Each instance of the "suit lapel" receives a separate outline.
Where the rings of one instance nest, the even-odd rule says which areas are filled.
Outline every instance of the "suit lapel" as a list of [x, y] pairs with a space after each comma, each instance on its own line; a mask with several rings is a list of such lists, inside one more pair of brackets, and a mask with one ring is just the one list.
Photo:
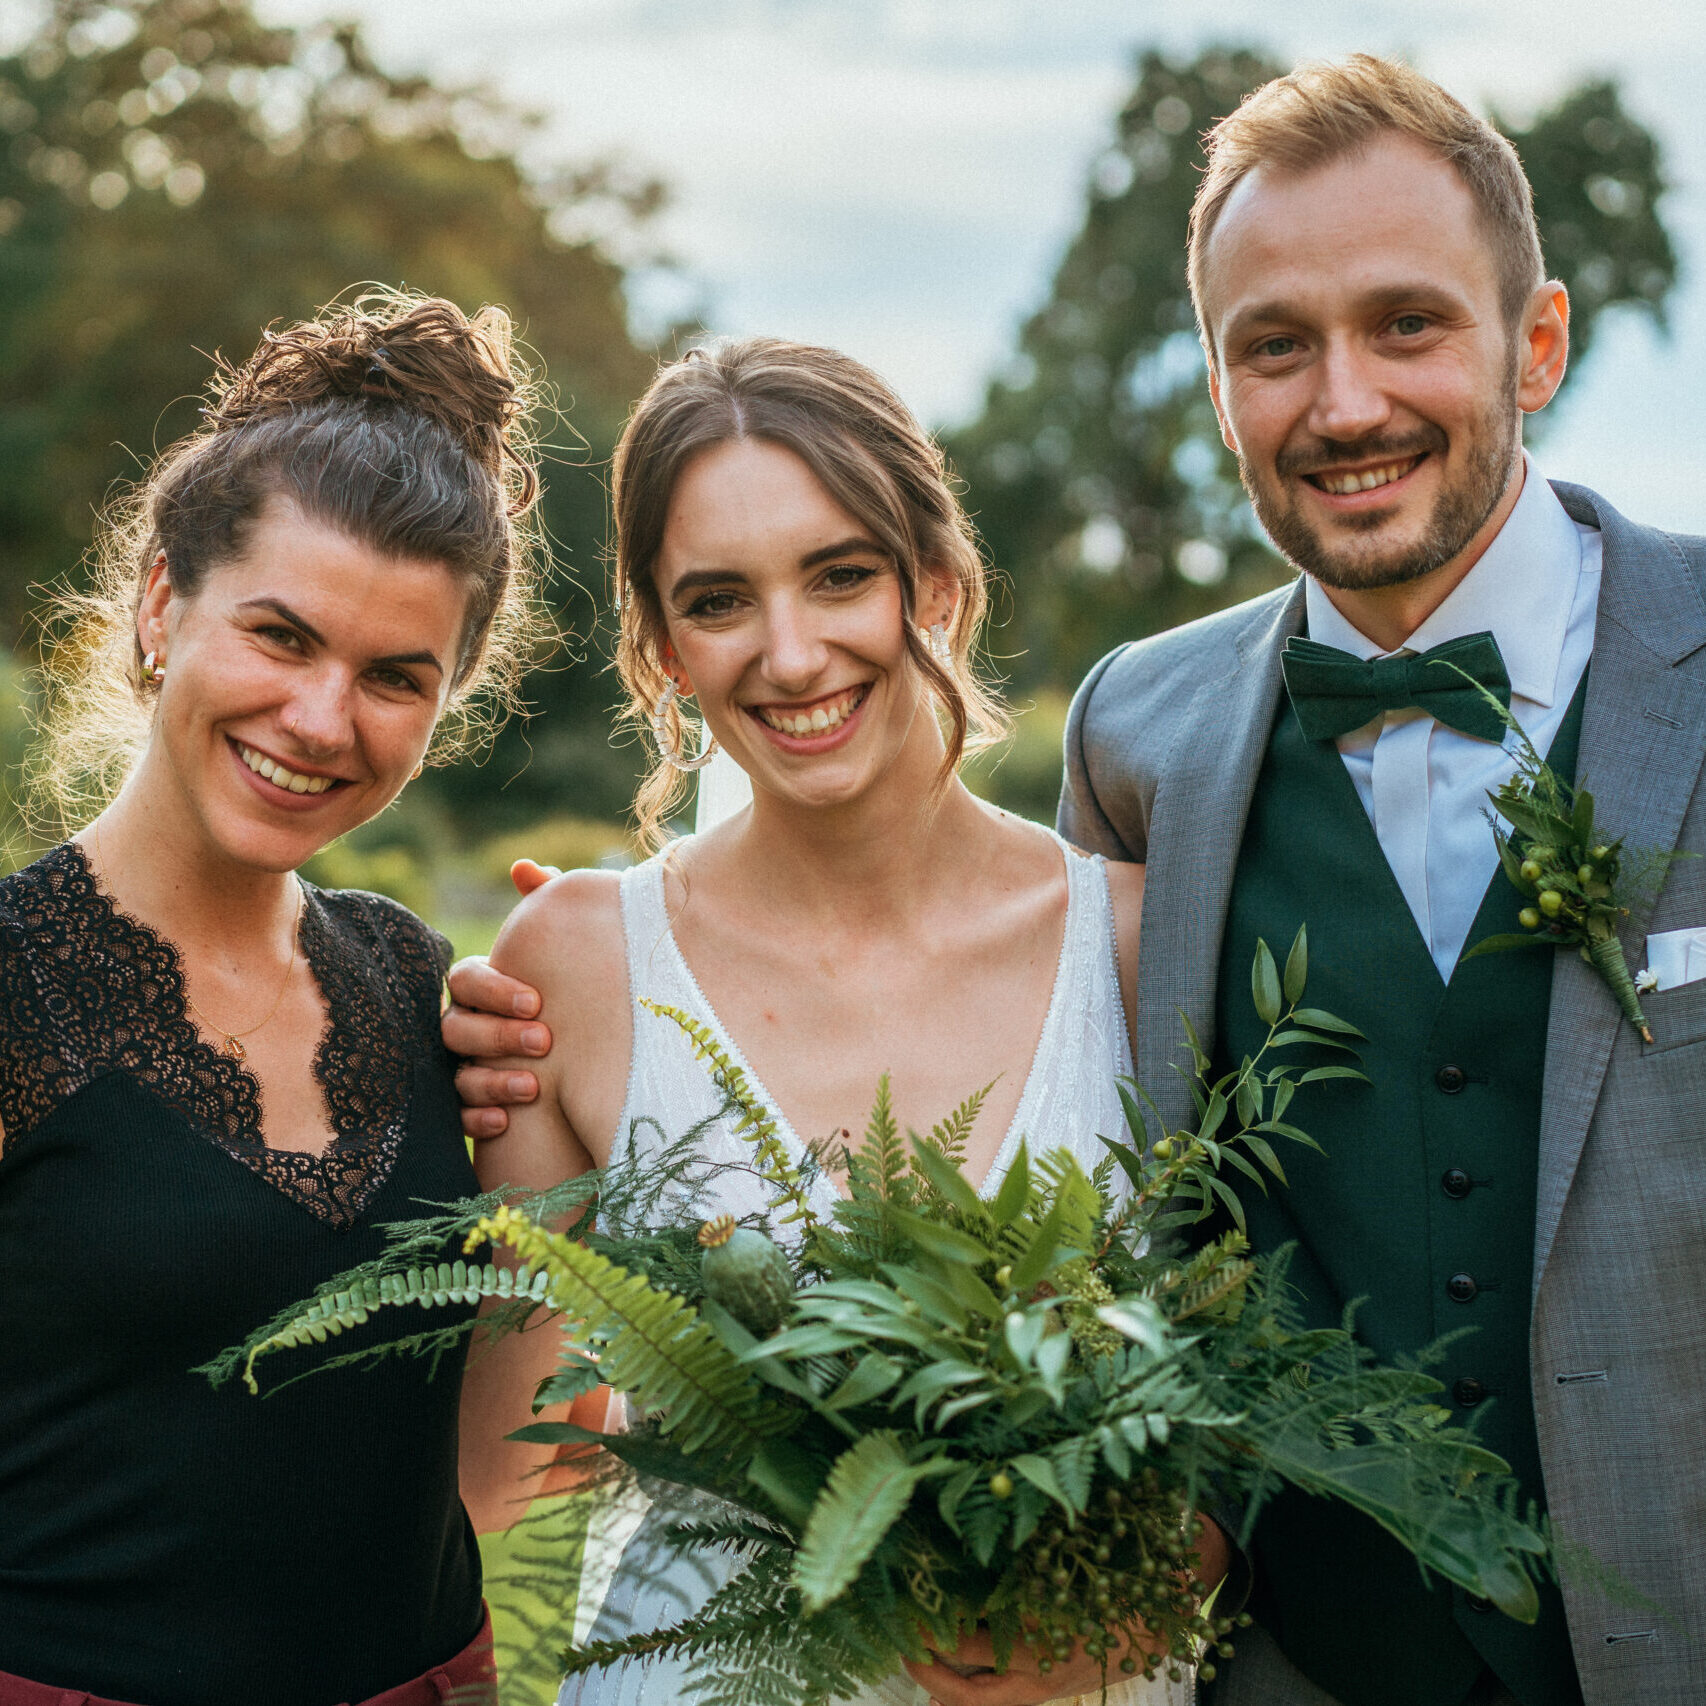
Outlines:
[[1176, 1129], [1191, 1117], [1190, 1056], [1175, 1010], [1184, 1011], [1205, 1047], [1212, 1050], [1218, 961], [1243, 829], [1264, 756], [1282, 685], [1279, 656], [1286, 638], [1303, 631], [1304, 590], [1300, 580], [1285, 597], [1264, 601], [1237, 639], [1234, 666], [1200, 683], [1176, 740], [1161, 768], [1151, 815], [1139, 973], [1138, 1080], [1154, 1096], [1170, 1129]]
[[[1706, 755], [1706, 685], [1673, 666], [1706, 643], [1706, 605], [1679, 549], [1662, 532], [1633, 526], [1596, 496], [1580, 488], [1558, 486], [1559, 496], [1574, 519], [1600, 526], [1603, 550], [1602, 581], [1577, 771], [1580, 782], [1594, 795], [1596, 823], [1608, 834], [1625, 836], [1631, 849], [1674, 847]], [[1557, 955], [1549, 1016], [1540, 1147], [1534, 1273], [1536, 1295], [1623, 1020], [1612, 997], [1594, 970], [1574, 954]], [[1632, 969], [1640, 968], [1651, 898], [1627, 920], [1620, 934]]]

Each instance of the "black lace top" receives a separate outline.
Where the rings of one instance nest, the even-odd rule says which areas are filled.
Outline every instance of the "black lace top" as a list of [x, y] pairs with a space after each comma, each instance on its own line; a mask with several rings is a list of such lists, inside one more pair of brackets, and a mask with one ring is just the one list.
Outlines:
[[477, 1548], [456, 1494], [456, 1414], [461, 1370], [402, 1359], [315, 1376], [258, 1399], [189, 1372], [337, 1272], [380, 1251], [380, 1226], [475, 1189], [436, 1016], [447, 945], [404, 909], [376, 895], [307, 889], [300, 944], [330, 1013], [315, 1065], [336, 1137], [322, 1156], [266, 1148], [260, 1088], [248, 1071], [204, 1042], [189, 1016], [172, 946], [112, 906], [76, 846], [65, 844], [0, 884], [0, 1527], [0, 1672], [150, 1706], [335, 1706], [379, 1693], [438, 1664], [470, 1642], [481, 1618]]

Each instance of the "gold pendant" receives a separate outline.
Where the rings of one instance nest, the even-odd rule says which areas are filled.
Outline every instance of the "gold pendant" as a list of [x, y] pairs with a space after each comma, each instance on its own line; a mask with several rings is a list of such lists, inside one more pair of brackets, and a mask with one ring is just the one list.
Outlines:
[[246, 1059], [246, 1051], [238, 1037], [227, 1034], [218, 1046], [218, 1052], [223, 1056], [234, 1061], [240, 1062]]

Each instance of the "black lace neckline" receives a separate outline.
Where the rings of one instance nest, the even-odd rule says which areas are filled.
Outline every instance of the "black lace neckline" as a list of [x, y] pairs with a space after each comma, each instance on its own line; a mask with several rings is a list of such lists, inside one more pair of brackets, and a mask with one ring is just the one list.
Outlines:
[[[179, 953], [159, 932], [123, 911], [99, 885], [81, 847], [66, 841], [7, 884], [32, 953], [46, 958], [52, 973], [35, 993], [48, 1004], [55, 1045], [27, 1087], [12, 1073], [8, 1131], [21, 1099], [27, 1127], [104, 1072], [124, 1071], [169, 1104], [215, 1145], [317, 1217], [339, 1227], [355, 1222], [392, 1172], [407, 1122], [412, 1074], [410, 1047], [419, 1016], [418, 959], [430, 959], [422, 942], [405, 943], [400, 919], [407, 919], [418, 939], [427, 933], [410, 915], [363, 897], [327, 893], [305, 883], [299, 942], [329, 1015], [311, 1068], [325, 1098], [334, 1137], [321, 1154], [270, 1148], [264, 1140], [262, 1089], [251, 1071], [207, 1042], [189, 1014]], [[33, 878], [27, 896], [16, 891], [25, 878]], [[424, 970], [436, 992], [436, 966]]]

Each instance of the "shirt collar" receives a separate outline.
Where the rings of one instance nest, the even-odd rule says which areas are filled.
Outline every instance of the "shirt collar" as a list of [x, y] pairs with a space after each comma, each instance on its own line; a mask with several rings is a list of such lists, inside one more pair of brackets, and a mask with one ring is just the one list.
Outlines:
[[[1511, 680], [1513, 696], [1543, 707], [1554, 704], [1565, 638], [1582, 568], [1581, 534], [1526, 451], [1523, 489], [1509, 517], [1476, 564], [1438, 608], [1415, 631], [1400, 651], [1420, 653], [1448, 640], [1484, 631], [1494, 634]], [[1341, 614], [1317, 582], [1306, 576], [1305, 593], [1309, 637], [1367, 660], [1388, 655]]]

